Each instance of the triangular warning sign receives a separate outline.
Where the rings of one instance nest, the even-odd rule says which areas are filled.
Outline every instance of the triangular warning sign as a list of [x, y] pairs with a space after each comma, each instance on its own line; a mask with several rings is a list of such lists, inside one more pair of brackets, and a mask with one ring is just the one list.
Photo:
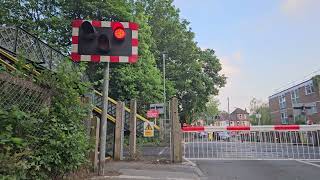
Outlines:
[[145, 129], [146, 130], [153, 130], [152, 126], [148, 123]]

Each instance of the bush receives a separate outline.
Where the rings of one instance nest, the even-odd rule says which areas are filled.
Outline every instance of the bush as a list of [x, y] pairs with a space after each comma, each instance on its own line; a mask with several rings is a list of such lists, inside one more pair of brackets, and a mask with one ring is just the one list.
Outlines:
[[59, 65], [57, 72], [44, 72], [34, 81], [39, 85], [44, 86], [52, 90], [54, 95], [51, 98], [51, 105], [47, 107], [43, 107], [40, 112], [32, 114], [20, 111], [14, 107], [8, 110], [0, 110], [0, 128], [1, 132], [0, 137], [0, 147], [1, 173], [3, 178], [32, 179], [46, 179], [50, 178], [54, 179], [61, 178], [64, 174], [77, 169], [87, 162], [87, 156], [90, 147], [89, 138], [86, 133], [86, 129], [84, 120], [87, 118], [91, 108], [88, 104], [81, 102], [81, 96], [88, 92], [89, 83], [82, 81], [83, 73], [85, 68], [81, 66], [77, 67], [73, 65], [69, 60]]

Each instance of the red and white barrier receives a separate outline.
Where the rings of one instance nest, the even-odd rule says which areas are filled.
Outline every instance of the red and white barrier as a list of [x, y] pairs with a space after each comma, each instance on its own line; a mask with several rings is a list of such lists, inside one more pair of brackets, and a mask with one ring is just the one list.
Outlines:
[[184, 148], [184, 157], [188, 159], [221, 159], [260, 160], [286, 160], [290, 159], [311, 160], [320, 160], [320, 125], [266, 125], [262, 126], [195, 126], [183, 127], [182, 132]]
[[320, 130], [320, 125], [265, 125], [263, 126], [193, 126], [183, 127], [182, 130], [184, 132], [208, 132], [227, 131], [298, 131], [300, 130], [305, 131], [309, 131]]

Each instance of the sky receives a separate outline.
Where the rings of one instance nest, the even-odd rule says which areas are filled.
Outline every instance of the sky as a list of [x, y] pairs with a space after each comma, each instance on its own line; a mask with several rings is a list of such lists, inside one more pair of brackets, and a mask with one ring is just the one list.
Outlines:
[[228, 77], [226, 86], [221, 89], [217, 97], [220, 102], [220, 110], [227, 110], [227, 98], [230, 97], [230, 108], [231, 112], [235, 107], [246, 108], [250, 108], [250, 99], [255, 98], [268, 103], [268, 97], [276, 92], [299, 82], [309, 77], [314, 74], [320, 74], [320, 0], [174, 0], [174, 5], [180, 9], [180, 14], [181, 18], [186, 19], [190, 22], [190, 27], [195, 34], [195, 39], [202, 49], [210, 48], [215, 50], [217, 56], [220, 60], [223, 69], [221, 73]]

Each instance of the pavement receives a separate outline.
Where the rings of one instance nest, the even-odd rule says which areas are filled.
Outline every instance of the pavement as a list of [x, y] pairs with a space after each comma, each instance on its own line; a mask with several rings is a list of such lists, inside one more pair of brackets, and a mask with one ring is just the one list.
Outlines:
[[[148, 161], [157, 160], [170, 160], [170, 147], [168, 146], [140, 146], [142, 147], [138, 147], [137, 150], [138, 159], [143, 160], [150, 160]], [[127, 159], [129, 158], [129, 151], [126, 147], [124, 150], [124, 158]]]
[[91, 178], [93, 180], [100, 180], [119, 179], [124, 180], [131, 179], [146, 180], [144, 179], [157, 180], [168, 180], [166, 179], [175, 180], [195, 180], [200, 179], [201, 173], [198, 168], [187, 162], [180, 164], [163, 164], [155, 162], [145, 161], [113, 161], [106, 163], [105, 176], [99, 176]]

